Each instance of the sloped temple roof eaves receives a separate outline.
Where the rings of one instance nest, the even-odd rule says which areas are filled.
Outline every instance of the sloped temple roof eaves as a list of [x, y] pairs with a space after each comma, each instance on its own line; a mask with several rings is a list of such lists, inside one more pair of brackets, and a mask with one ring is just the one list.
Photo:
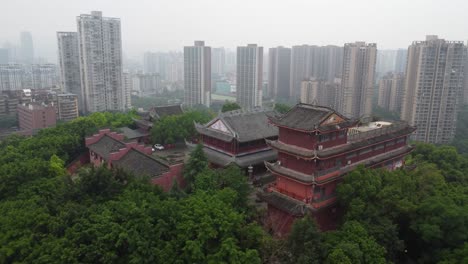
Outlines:
[[289, 146], [288, 144], [282, 143], [277, 140], [275, 141], [266, 139], [266, 143], [271, 147], [279, 151], [291, 154], [300, 157], [304, 159], [327, 159], [331, 158], [368, 147], [395, 139], [397, 139], [410, 134], [414, 131], [414, 127], [406, 127], [408, 128], [391, 133], [360, 141], [337, 146], [329, 149], [319, 150], [321, 151], [314, 150], [310, 150], [294, 146]]
[[315, 184], [324, 184], [342, 176], [342, 175], [347, 173], [359, 165], [364, 165], [368, 167], [373, 167], [378, 165], [388, 160], [398, 158], [408, 154], [414, 150], [414, 147], [410, 146], [407, 146], [403, 149], [398, 149], [393, 151], [389, 153], [384, 153], [376, 156], [377, 160], [368, 159], [345, 166], [340, 169], [337, 169], [337, 174], [332, 177], [327, 177], [326, 179], [320, 180], [320, 176], [309, 175], [291, 170], [278, 165], [274, 163], [265, 162], [266, 168], [273, 173], [286, 176], [292, 180], [299, 183], [308, 185]]

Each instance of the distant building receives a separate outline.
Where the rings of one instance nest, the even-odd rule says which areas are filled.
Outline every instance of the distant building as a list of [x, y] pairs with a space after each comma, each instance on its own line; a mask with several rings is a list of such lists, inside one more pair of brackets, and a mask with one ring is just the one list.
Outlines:
[[269, 58], [268, 75], [268, 95], [270, 98], [289, 99], [290, 94], [290, 90], [291, 50], [290, 48], [279, 47], [275, 48], [270, 48], [268, 54]]
[[12, 116], [17, 114], [17, 107], [20, 102], [21, 101], [17, 98], [9, 95], [5, 93], [0, 95], [0, 116], [3, 116], [8, 115]]
[[133, 75], [128, 72], [123, 72], [122, 77], [123, 92], [123, 96], [124, 108], [126, 109], [130, 109], [132, 108], [131, 101], [131, 97], [133, 89], [134, 89], [133, 84]]
[[343, 48], [341, 47], [329, 45], [330, 46], [323, 46], [301, 45], [292, 47], [291, 58], [290, 89], [290, 95], [292, 99], [299, 100], [302, 81], [314, 78], [324, 80], [331, 82], [336, 78], [340, 77], [342, 73], [343, 55]]
[[405, 73], [406, 69], [407, 59], [407, 50], [405, 49], [398, 49], [396, 54], [395, 65], [394, 71], [397, 73]]
[[246, 46], [237, 47], [237, 67], [236, 90], [236, 102], [245, 110], [250, 110], [256, 107], [261, 107], [262, 105], [263, 68], [263, 47], [260, 47], [255, 44], [249, 44]]
[[401, 113], [401, 107], [403, 98], [404, 86], [404, 75], [401, 73], [387, 73], [379, 82], [379, 88], [378, 105], [383, 108], [389, 111]]
[[31, 75], [24, 65], [20, 64], [2, 64], [0, 67], [0, 91], [20, 90], [23, 89], [31, 89], [32, 85]]
[[185, 46], [184, 49], [184, 104], [189, 107], [192, 107], [198, 105], [204, 105], [209, 107], [211, 102], [211, 47], [205, 46], [203, 41], [195, 41], [194, 46]]
[[18, 118], [19, 128], [25, 133], [23, 134], [31, 135], [35, 134], [37, 131], [43, 128], [51, 127], [56, 125], [56, 108], [53, 106], [44, 106], [32, 103], [28, 104], [18, 105], [17, 110], [18, 114]]
[[57, 32], [58, 50], [58, 58], [60, 70], [60, 85], [64, 92], [75, 94], [77, 95], [79, 108], [83, 111], [85, 108], [83, 100], [83, 93], [81, 85], [80, 68], [79, 55], [78, 40], [78, 36], [77, 32]]
[[66, 93], [64, 94], [57, 94], [57, 100], [56, 105], [58, 112], [58, 119], [64, 121], [70, 121], [79, 117], [78, 95]]
[[8, 64], [10, 62], [9, 57], [9, 50], [5, 48], [0, 48], [0, 64]]
[[268, 213], [265, 223], [277, 236], [285, 236], [290, 232], [293, 222], [297, 219], [309, 214], [313, 216], [322, 230], [328, 230], [336, 228], [341, 216], [340, 209], [337, 203], [336, 187], [346, 174], [361, 165], [371, 168], [385, 168], [392, 170], [402, 167], [404, 163], [404, 157], [412, 151], [413, 147], [409, 145], [409, 135], [416, 129], [405, 123], [373, 122], [366, 124], [359, 125], [359, 120], [347, 118], [341, 114], [330, 108], [303, 104], [299, 104], [284, 115], [270, 117], [270, 122], [279, 128], [279, 140], [266, 140], [268, 145], [278, 152], [278, 162], [265, 162], [266, 167], [274, 176], [275, 182], [258, 195], [268, 204]]
[[339, 79], [334, 82], [328, 82], [324, 80], [318, 80], [314, 78], [307, 81], [303, 81], [301, 85], [301, 91], [300, 102], [305, 104], [320, 105], [330, 107], [335, 107], [337, 104], [337, 100], [336, 96], [339, 91], [340, 82]]
[[372, 114], [372, 103], [374, 87], [374, 80], [377, 52], [377, 48], [376, 44], [367, 44], [364, 42], [346, 43], [344, 49], [343, 70], [342, 75], [340, 95], [340, 112], [347, 117], [353, 118], [368, 117]]
[[55, 64], [33, 64], [32, 67], [32, 77], [33, 89], [48, 89], [59, 86], [57, 67]]
[[84, 112], [93, 112], [125, 110], [125, 103], [122, 73], [123, 73], [122, 58], [121, 23], [119, 18], [113, 18], [103, 17], [101, 11], [92, 11], [91, 14], [83, 14], [77, 17], [78, 31], [78, 42], [80, 61], [81, 81], [83, 92]]
[[212, 75], [213, 77], [217, 77], [221, 76], [225, 74], [225, 68], [226, 62], [225, 60], [226, 56], [224, 48], [220, 47], [222, 48], [212, 48], [211, 60], [212, 62], [211, 69]]
[[418, 129], [414, 135], [413, 139], [419, 141], [441, 144], [445, 144], [450, 143], [455, 135], [457, 115], [461, 102], [462, 104], [465, 57], [465, 47], [463, 41], [447, 41], [436, 36], [427, 36], [425, 41], [415, 41], [408, 49], [408, 59], [404, 91], [404, 96], [401, 115], [402, 119], [407, 121]]
[[33, 41], [32, 36], [30, 32], [21, 32], [20, 37], [20, 50], [21, 62], [25, 64], [30, 64], [34, 63], [34, 52]]
[[144, 74], [136, 74], [133, 78], [133, 90], [138, 91], [139, 96], [154, 96], [163, 92], [163, 88], [160, 75], [157, 73], [146, 73]]
[[252, 165], [254, 174], [265, 171], [263, 161], [272, 161], [276, 160], [277, 156], [276, 152], [266, 145], [265, 139], [270, 139], [275, 140], [278, 136], [278, 129], [269, 124], [267, 114], [274, 114], [273, 112], [253, 111], [249, 112], [241, 110], [235, 110], [224, 113], [221, 113], [215, 118], [206, 124], [195, 124], [196, 129], [201, 136], [204, 147], [204, 151], [211, 165], [215, 167], [225, 167], [231, 164], [235, 164], [247, 172], [248, 167]]

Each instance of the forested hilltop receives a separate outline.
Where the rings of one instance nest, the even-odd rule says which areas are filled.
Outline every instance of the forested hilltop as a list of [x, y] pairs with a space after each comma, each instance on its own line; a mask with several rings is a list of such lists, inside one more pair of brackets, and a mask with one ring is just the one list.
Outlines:
[[65, 166], [85, 150], [84, 137], [103, 127], [121, 127], [132, 123], [131, 114], [96, 113], [56, 127], [42, 130], [37, 136], [29, 138], [14, 136], [0, 143], [0, 263], [22, 262], [27, 263], [391, 263], [468, 263], [468, 175], [468, 158], [457, 153], [456, 147], [418, 144], [416, 150], [408, 160], [408, 169], [391, 172], [360, 168], [348, 175], [338, 189], [339, 200], [346, 213], [341, 226], [337, 231], [320, 233], [311, 219], [307, 217], [296, 222], [288, 239], [278, 240], [266, 233], [260, 225], [261, 212], [256, 211], [249, 201], [251, 188], [239, 169], [232, 167], [217, 171], [210, 170], [200, 147], [195, 149], [186, 165], [184, 176], [189, 184], [185, 191], [175, 187], [168, 193], [164, 193], [156, 186], [151, 186], [145, 178], [118, 170], [84, 168], [73, 178], [66, 173]]

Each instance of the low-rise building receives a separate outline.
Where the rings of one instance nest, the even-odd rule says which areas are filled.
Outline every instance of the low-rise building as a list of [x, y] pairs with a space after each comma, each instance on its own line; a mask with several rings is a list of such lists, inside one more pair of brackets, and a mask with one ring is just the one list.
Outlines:
[[182, 171], [183, 163], [169, 164], [163, 162], [151, 156], [152, 150], [150, 146], [146, 146], [135, 141], [127, 142], [124, 141], [125, 135], [113, 132], [109, 129], [105, 129], [90, 137], [86, 138], [85, 142], [86, 146], [89, 150], [89, 159], [91, 164], [95, 166], [105, 166], [109, 168], [120, 168], [137, 176], [148, 177], [153, 184], [160, 185], [165, 191], [169, 191], [175, 181], [181, 186], [185, 185], [182, 175]]
[[34, 103], [18, 105], [17, 110], [18, 114], [18, 118], [19, 128], [27, 135], [33, 135], [39, 130], [43, 128], [51, 127], [56, 125], [56, 108], [53, 106], [48, 106], [40, 105]]

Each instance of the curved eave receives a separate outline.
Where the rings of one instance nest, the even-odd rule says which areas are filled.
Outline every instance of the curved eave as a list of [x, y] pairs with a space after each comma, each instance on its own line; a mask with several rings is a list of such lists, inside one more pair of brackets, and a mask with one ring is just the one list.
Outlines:
[[[314, 150], [309, 150], [301, 148], [294, 146], [288, 146], [287, 148], [281, 145], [288, 145], [284, 143], [277, 143], [280, 141], [266, 140], [266, 142], [271, 148], [275, 149], [280, 152], [287, 153], [301, 158], [307, 160], [317, 159], [320, 160], [324, 160], [336, 157], [354, 151], [369, 147], [370, 146], [386, 142], [392, 140], [407, 136], [414, 132], [415, 128], [411, 128], [408, 132], [398, 136], [392, 137], [388, 139], [383, 139], [374, 143], [368, 144], [367, 145], [348, 149], [341, 152], [336, 153], [327, 153], [331, 149], [326, 149], [318, 151]], [[349, 143], [349, 145], [367, 141], [367, 139], [364, 139], [361, 141]], [[344, 144], [340, 146], [336, 146], [336, 149], [348, 146]]]

